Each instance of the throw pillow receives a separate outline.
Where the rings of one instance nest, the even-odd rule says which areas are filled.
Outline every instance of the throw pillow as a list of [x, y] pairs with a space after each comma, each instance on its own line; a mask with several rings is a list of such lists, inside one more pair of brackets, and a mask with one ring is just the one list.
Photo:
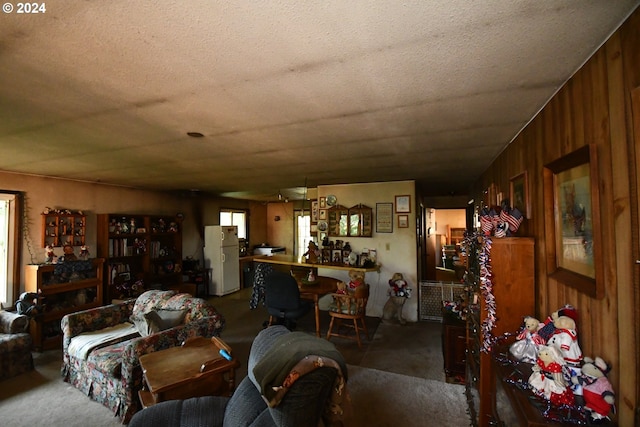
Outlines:
[[139, 317], [131, 316], [130, 318], [130, 322], [134, 324], [139, 333], [142, 337], [145, 337], [153, 333], [150, 329], [147, 320], [143, 317]]
[[154, 333], [175, 327], [183, 323], [187, 310], [175, 310], [157, 309], [144, 314], [144, 317], [150, 325], [150, 329], [152, 329]]
[[130, 321], [135, 325], [141, 336], [145, 337], [158, 332], [175, 327], [183, 323], [187, 310], [174, 310], [158, 309], [146, 313], [141, 317], [131, 317]]

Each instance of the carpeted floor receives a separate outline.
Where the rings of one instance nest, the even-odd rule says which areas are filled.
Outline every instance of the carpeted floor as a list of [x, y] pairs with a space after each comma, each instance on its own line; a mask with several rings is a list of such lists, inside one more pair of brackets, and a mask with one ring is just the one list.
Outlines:
[[[372, 340], [365, 342], [360, 350], [356, 342], [332, 337], [332, 341], [345, 357], [349, 367], [348, 389], [352, 400], [352, 406], [347, 425], [351, 427], [370, 426], [469, 426], [464, 386], [444, 383], [443, 363], [441, 347], [440, 324], [435, 322], [418, 322], [401, 326], [392, 322], [382, 324], [378, 318], [366, 318]], [[108, 409], [90, 400], [80, 392], [62, 381], [59, 374], [61, 351], [35, 353], [36, 371], [0, 382], [0, 424], [10, 426], [119, 426], [119, 422]], [[241, 361], [236, 378], [246, 377], [246, 363], [253, 338], [262, 328], [268, 317], [264, 308], [249, 309], [250, 290], [245, 289], [237, 293], [223, 297], [217, 297], [210, 299], [227, 320], [223, 338], [232, 348], [234, 357]], [[312, 313], [298, 322], [297, 330], [315, 334], [315, 323]], [[321, 324], [324, 337], [329, 321], [327, 313], [322, 311]]]
[[[379, 370], [348, 365], [349, 375], [348, 389], [351, 399], [351, 408], [347, 409], [345, 425], [351, 427], [375, 426], [382, 427], [461, 426], [469, 425], [463, 387]], [[121, 425], [109, 410], [101, 405], [91, 401], [76, 389], [61, 381], [59, 374], [58, 352], [48, 350], [37, 358], [36, 370], [5, 381], [0, 382], [0, 401], [1, 425], [15, 427], [61, 426], [68, 427], [117, 427]]]
[[[367, 317], [366, 321], [371, 340], [363, 340], [363, 345], [360, 349], [355, 341], [332, 337], [331, 341], [340, 350], [348, 364], [432, 380], [445, 381], [441, 341], [442, 325], [438, 322], [426, 322], [408, 323], [402, 326], [393, 321], [381, 322], [379, 318]], [[230, 345], [240, 361], [247, 360], [251, 343], [256, 334], [263, 328], [263, 323], [269, 318], [265, 307], [260, 306], [253, 310], [248, 307], [252, 289], [246, 288], [239, 292], [222, 297], [214, 297], [209, 300], [225, 315], [227, 323], [222, 337]], [[298, 321], [296, 330], [312, 334], [315, 333], [315, 320], [312, 312]], [[321, 311], [321, 336], [325, 337], [330, 321], [327, 311]], [[240, 366], [237, 377], [241, 378], [246, 375], [246, 366]]]
[[354, 411], [351, 418], [346, 418], [345, 426], [354, 427], [374, 426], [383, 427], [465, 426], [470, 425], [470, 420], [466, 410], [467, 406], [463, 386], [448, 384], [440, 381], [430, 380], [355, 366], [349, 366], [349, 380], [348, 385], [352, 400]]

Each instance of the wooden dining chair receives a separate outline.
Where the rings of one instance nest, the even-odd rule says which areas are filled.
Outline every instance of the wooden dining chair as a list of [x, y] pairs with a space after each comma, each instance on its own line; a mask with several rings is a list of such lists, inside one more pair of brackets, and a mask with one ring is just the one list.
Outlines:
[[[370, 340], [365, 320], [367, 303], [369, 296], [369, 284], [364, 284], [359, 286], [353, 291], [346, 294], [336, 293], [331, 294], [333, 299], [328, 312], [331, 319], [328, 332], [326, 337], [328, 341], [332, 336], [356, 340], [360, 349], [362, 346], [360, 335], [363, 331], [367, 340]], [[345, 333], [341, 332], [341, 327], [349, 329]], [[343, 320], [351, 321], [352, 323], [347, 322], [343, 324]], [[349, 333], [353, 329], [355, 333]]]

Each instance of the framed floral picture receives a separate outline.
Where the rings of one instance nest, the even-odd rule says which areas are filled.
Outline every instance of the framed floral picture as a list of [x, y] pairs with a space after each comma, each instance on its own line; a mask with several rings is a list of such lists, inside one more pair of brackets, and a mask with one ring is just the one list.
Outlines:
[[516, 208], [528, 219], [532, 218], [531, 217], [528, 186], [528, 179], [527, 170], [510, 179], [510, 204], [512, 208]]
[[545, 207], [545, 225], [547, 260], [547, 269], [551, 278], [596, 298], [604, 298], [604, 273], [600, 263], [595, 260], [602, 260], [602, 246], [598, 181], [597, 145], [589, 144], [544, 166], [543, 172], [544, 200], [551, 205]]

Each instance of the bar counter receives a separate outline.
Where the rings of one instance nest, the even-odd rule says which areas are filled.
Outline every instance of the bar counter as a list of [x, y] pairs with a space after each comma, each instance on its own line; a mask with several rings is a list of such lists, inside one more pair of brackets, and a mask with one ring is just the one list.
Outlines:
[[353, 270], [363, 272], [379, 272], [381, 266], [379, 264], [373, 267], [366, 268], [347, 265], [343, 264], [323, 263], [313, 263], [301, 262], [291, 255], [275, 255], [269, 256], [263, 255], [265, 256], [259, 256], [253, 257], [253, 262], [262, 262], [282, 265], [286, 265], [305, 268], [327, 269], [347, 271]]

